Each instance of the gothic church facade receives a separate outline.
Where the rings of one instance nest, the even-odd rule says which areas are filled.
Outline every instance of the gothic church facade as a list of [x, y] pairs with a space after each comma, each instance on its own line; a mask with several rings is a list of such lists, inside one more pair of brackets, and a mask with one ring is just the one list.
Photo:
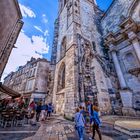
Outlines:
[[122, 110], [124, 114], [133, 114], [137, 115], [139, 113], [140, 105], [140, 82], [139, 78], [140, 52], [139, 40], [140, 4], [139, 0], [114, 0], [105, 14], [97, 7], [96, 1], [90, 0], [59, 0], [59, 8], [58, 17], [55, 24], [55, 28], [51, 62], [55, 66], [53, 89], [53, 102], [57, 112], [63, 114], [71, 119], [77, 106], [90, 100], [94, 104], [99, 106], [101, 113], [110, 113], [112, 106], [111, 98], [113, 97], [115, 102], [117, 99], [118, 94], [122, 104]]

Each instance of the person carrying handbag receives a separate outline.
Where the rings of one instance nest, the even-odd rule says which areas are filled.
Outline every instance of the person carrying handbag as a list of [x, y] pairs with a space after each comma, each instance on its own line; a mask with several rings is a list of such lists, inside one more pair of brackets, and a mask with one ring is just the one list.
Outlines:
[[81, 113], [79, 108], [77, 108], [76, 111], [74, 121], [75, 119], [75, 127], [78, 133], [79, 137], [80, 140], [84, 140], [84, 133], [85, 121], [82, 113]]

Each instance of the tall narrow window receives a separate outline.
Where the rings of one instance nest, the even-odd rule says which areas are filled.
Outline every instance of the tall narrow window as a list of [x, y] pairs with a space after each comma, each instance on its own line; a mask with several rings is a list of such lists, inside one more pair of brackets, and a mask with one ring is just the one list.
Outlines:
[[96, 53], [96, 46], [95, 42], [92, 42], [93, 49]]
[[66, 0], [64, 0], [64, 7], [66, 4]]
[[58, 77], [58, 88], [57, 86], [58, 91], [59, 91], [65, 88], [65, 65], [66, 64], [62, 63], [59, 70]]
[[62, 41], [61, 46], [60, 55], [62, 59], [65, 55], [66, 51], [66, 37], [64, 37]]

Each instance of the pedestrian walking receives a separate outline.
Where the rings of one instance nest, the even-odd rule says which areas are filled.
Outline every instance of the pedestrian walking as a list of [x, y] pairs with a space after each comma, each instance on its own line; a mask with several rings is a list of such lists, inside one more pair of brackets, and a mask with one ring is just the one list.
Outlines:
[[85, 126], [86, 124], [86, 118], [87, 114], [85, 113], [87, 113], [85, 107], [81, 106], [79, 108], [81, 113], [82, 113], [83, 116], [85, 121]]
[[52, 104], [50, 102], [48, 105], [47, 117], [50, 117], [52, 112]]
[[54, 113], [54, 105], [52, 103], [52, 113]]
[[92, 105], [91, 101], [88, 101], [87, 105], [87, 109], [89, 117], [89, 121], [90, 125], [89, 128], [90, 126], [89, 131], [92, 131], [92, 121], [93, 107], [93, 103]]
[[92, 128], [93, 126], [92, 135], [92, 140], [94, 140], [95, 135], [95, 131], [97, 131], [98, 135], [100, 140], [102, 140], [102, 138], [100, 130], [101, 123], [98, 112], [99, 112], [99, 110], [97, 106], [93, 106], [93, 115], [92, 113], [93, 120], [93, 124]]
[[80, 110], [81, 109], [77, 108], [76, 111], [74, 119], [75, 121], [75, 127], [77, 131], [79, 136], [79, 140], [84, 140], [84, 133], [85, 121], [83, 115]]
[[46, 104], [43, 104], [41, 108], [41, 121], [45, 121], [45, 116], [46, 108]]
[[29, 106], [28, 109], [30, 117], [31, 120], [34, 116], [35, 114], [35, 103], [36, 102], [32, 101]]
[[38, 102], [36, 109], [36, 120], [38, 123], [40, 116], [41, 111], [42, 105], [41, 107], [41, 102]]
[[45, 105], [46, 106], [45, 109], [45, 121], [47, 118], [48, 106], [47, 102]]

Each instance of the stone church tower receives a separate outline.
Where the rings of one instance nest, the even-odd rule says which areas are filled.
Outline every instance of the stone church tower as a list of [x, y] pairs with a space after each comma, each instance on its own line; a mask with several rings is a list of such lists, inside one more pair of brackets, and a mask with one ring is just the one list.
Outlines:
[[[98, 21], [101, 11], [97, 7], [95, 1], [91, 0], [59, 0], [59, 11], [58, 18], [59, 28], [55, 32], [55, 40], [53, 50], [53, 55], [52, 60], [54, 64], [53, 58], [56, 59], [54, 79], [53, 98], [53, 102], [56, 108], [56, 112], [63, 114], [68, 118], [72, 118], [75, 111], [75, 107], [89, 100], [91, 100], [94, 104], [98, 104], [100, 108], [101, 112], [106, 112], [110, 110], [110, 101], [108, 92], [108, 88], [106, 84], [106, 79], [107, 79], [102, 66], [103, 60], [103, 53], [101, 43], [102, 42]], [[58, 24], [55, 25], [58, 26]]]

